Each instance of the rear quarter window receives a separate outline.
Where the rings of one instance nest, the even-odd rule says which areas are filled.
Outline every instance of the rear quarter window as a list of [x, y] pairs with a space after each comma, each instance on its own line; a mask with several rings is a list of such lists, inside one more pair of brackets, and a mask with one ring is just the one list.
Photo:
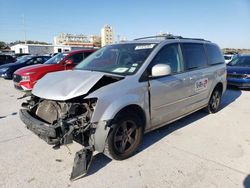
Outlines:
[[205, 51], [204, 46], [203, 44], [189, 43], [183, 43], [182, 45], [182, 49], [184, 57], [186, 68], [186, 70], [188, 70], [205, 67], [207, 66], [207, 59]]
[[211, 65], [220, 64], [225, 62], [225, 61], [220, 49], [215, 45], [213, 44], [206, 44], [207, 53], [210, 66]]

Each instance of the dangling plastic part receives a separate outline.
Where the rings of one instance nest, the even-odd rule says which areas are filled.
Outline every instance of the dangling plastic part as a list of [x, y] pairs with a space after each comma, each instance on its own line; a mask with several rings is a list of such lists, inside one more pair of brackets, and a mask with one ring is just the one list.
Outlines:
[[76, 180], [80, 178], [81, 178], [86, 175], [92, 161], [93, 156], [93, 152], [92, 150], [88, 148], [85, 148], [75, 153], [74, 163], [70, 179], [72, 181]]

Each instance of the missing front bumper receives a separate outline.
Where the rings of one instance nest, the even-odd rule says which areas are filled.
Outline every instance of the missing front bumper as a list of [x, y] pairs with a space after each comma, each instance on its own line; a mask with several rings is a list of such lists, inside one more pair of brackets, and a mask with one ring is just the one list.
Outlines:
[[30, 130], [37, 135], [42, 139], [46, 141], [47, 143], [51, 145], [58, 144], [58, 143], [60, 140], [60, 139], [56, 137], [56, 131], [54, 127], [52, 127], [48, 124], [32, 117], [26, 109], [21, 109], [19, 112], [20, 118], [29, 130]]
[[[31, 116], [27, 109], [21, 109], [19, 113], [21, 119], [28, 129], [30, 130], [44, 140], [49, 144], [57, 146], [60, 146], [63, 139], [63, 143], [66, 144], [71, 143], [73, 135], [72, 134], [73, 130], [72, 126], [68, 131], [63, 137], [64, 138], [58, 137], [58, 136], [55, 128], [50, 125], [35, 118]], [[93, 150], [94, 152], [93, 146], [89, 146], [75, 153], [74, 165], [72, 169], [70, 180], [74, 181], [75, 180], [80, 178], [86, 175], [91, 164], [93, 156]]]

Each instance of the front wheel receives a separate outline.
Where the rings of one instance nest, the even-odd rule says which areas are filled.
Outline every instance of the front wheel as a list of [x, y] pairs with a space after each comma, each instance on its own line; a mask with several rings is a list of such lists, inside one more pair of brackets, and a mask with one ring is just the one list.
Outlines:
[[210, 113], [216, 113], [219, 109], [220, 104], [221, 100], [221, 95], [222, 95], [221, 91], [217, 88], [215, 88], [211, 96], [207, 107], [206, 108], [207, 112]]
[[143, 133], [143, 125], [140, 117], [134, 113], [128, 112], [124, 112], [117, 117], [113, 125], [113, 128], [110, 133], [108, 137], [104, 153], [108, 155], [110, 157], [117, 160], [122, 160], [128, 158], [134, 154], [140, 143], [142, 139]]

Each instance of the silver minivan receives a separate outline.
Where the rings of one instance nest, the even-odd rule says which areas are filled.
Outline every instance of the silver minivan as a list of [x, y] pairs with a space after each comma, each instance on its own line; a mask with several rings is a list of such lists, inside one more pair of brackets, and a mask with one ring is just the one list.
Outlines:
[[80, 177], [87, 173], [94, 151], [101, 152], [113, 159], [122, 160], [132, 156], [136, 151], [145, 133], [166, 125], [198, 110], [205, 108], [208, 113], [214, 113], [218, 111], [222, 95], [226, 88], [226, 66], [222, 53], [217, 45], [206, 40], [177, 37], [170, 35], [166, 35], [159, 37], [146, 37], [127, 42], [105, 46], [94, 53], [84, 60], [73, 70], [50, 73], [37, 82], [27, 102], [23, 103], [20, 112], [20, 117], [29, 129], [57, 149], [62, 145], [69, 144], [75, 141], [85, 147], [76, 153], [73, 169], [71, 175], [72, 180]]

